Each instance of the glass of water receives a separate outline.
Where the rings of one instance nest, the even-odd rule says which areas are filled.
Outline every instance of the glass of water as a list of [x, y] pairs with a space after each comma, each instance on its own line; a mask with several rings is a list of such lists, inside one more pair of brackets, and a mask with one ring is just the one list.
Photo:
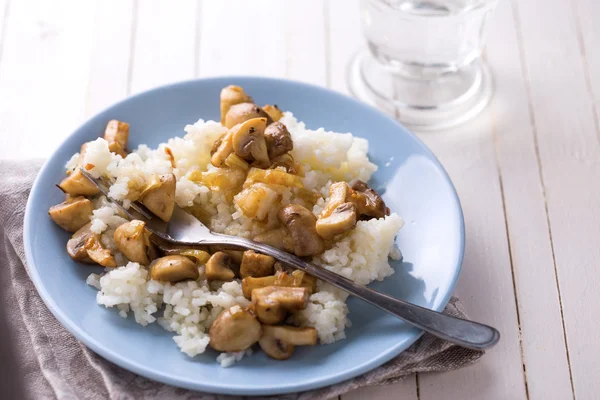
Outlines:
[[488, 68], [480, 57], [485, 40], [487, 23], [499, 0], [361, 0], [361, 18], [369, 49], [361, 50], [352, 60], [348, 69], [348, 83], [352, 93], [357, 97], [380, 107], [410, 127], [419, 130], [447, 128], [463, 122], [476, 115], [489, 103], [493, 90], [492, 78]]

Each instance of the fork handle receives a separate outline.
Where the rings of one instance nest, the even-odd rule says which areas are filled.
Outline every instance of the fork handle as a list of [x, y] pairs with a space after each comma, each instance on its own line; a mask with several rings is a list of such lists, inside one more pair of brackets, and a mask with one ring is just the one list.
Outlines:
[[429, 309], [412, 304], [382, 293], [378, 292], [319, 266], [306, 262], [295, 256], [273, 247], [242, 238], [223, 235], [216, 240], [203, 240], [197, 244], [202, 246], [213, 245], [237, 249], [248, 249], [269, 255], [286, 264], [306, 272], [343, 290], [433, 335], [445, 340], [467, 348], [481, 350], [489, 348], [499, 342], [500, 334], [495, 328], [482, 324], [433, 311]]

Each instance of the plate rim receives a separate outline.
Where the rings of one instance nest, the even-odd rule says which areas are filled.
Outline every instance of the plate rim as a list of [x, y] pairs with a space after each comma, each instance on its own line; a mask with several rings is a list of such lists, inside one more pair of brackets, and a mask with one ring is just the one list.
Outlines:
[[433, 310], [442, 311], [448, 303], [455, 288], [461, 272], [465, 249], [465, 224], [462, 206], [455, 187], [445, 168], [432, 151], [410, 130], [380, 110], [353, 97], [331, 89], [313, 84], [289, 79], [244, 75], [227, 75], [215, 77], [191, 79], [159, 86], [127, 97], [104, 108], [84, 121], [55, 147], [38, 172], [30, 191], [26, 205], [23, 228], [24, 250], [27, 266], [26, 270], [38, 293], [52, 314], [76, 339], [107, 360], [129, 371], [155, 381], [182, 388], [214, 394], [235, 395], [273, 395], [312, 390], [321, 388], [348, 380], [372, 370], [402, 353], [422, 336], [423, 332], [415, 328], [408, 333], [411, 336], [366, 362], [329, 377], [319, 377], [297, 384], [280, 385], [267, 388], [250, 388], [242, 385], [237, 386], [229, 382], [222, 384], [209, 381], [193, 381], [182, 379], [164, 372], [159, 373], [136, 363], [105, 347], [79, 328], [54, 301], [44, 285], [38, 270], [33, 261], [33, 247], [30, 238], [32, 226], [32, 209], [41, 181], [40, 177], [50, 168], [49, 162], [57, 151], [65, 145], [75, 133], [84, 127], [87, 123], [108, 110], [152, 93], [206, 81], [226, 81], [247, 80], [268, 81], [274, 84], [282, 84], [308, 87], [313, 90], [322, 91], [369, 109], [380, 117], [392, 122], [397, 128], [406, 132], [433, 161], [449, 185], [456, 207], [459, 223], [459, 251], [457, 265], [447, 293]]

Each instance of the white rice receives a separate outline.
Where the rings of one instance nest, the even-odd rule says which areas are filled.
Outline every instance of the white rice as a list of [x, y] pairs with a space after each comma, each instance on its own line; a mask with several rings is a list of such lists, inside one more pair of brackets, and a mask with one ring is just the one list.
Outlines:
[[[209, 344], [208, 330], [220, 311], [235, 305], [246, 307], [250, 302], [243, 296], [239, 282], [229, 282], [213, 288], [204, 278], [204, 266], [199, 267], [200, 276], [199, 280], [170, 284], [151, 280], [146, 267], [126, 260], [116, 249], [112, 237], [116, 228], [126, 221], [119, 213], [118, 209], [104, 198], [95, 200], [91, 231], [101, 234], [103, 244], [112, 251], [120, 267], [110, 270], [101, 277], [95, 274], [89, 276], [86, 283], [98, 289], [97, 302], [107, 307], [116, 307], [123, 318], [132, 312], [136, 321], [144, 326], [155, 322], [174, 335], [173, 339], [182, 352], [192, 357], [204, 352]], [[200, 120], [194, 124], [185, 126], [186, 136], [173, 138], [153, 149], [142, 144], [125, 158], [109, 152], [106, 141], [99, 139], [89, 143], [83, 156], [76, 153], [66, 165], [66, 170], [73, 170], [78, 164], [94, 166], [89, 171], [94, 177], [105, 176], [113, 182], [110, 191], [111, 196], [127, 202], [134, 199], [153, 174], [174, 173], [177, 179], [176, 202], [180, 207], [200, 206], [210, 218], [210, 228], [217, 232], [249, 237], [268, 229], [276, 223], [276, 206], [260, 210], [265, 221], [257, 223], [244, 215], [235, 202], [227, 203], [225, 196], [189, 179], [193, 171], [215, 171], [210, 164], [210, 151], [214, 141], [227, 130], [217, 122]], [[322, 129], [310, 130], [287, 111], [281, 121], [288, 127], [294, 141], [293, 155], [296, 161], [302, 163], [305, 173], [303, 180], [304, 188], [318, 191], [322, 196], [312, 210], [317, 216], [326, 203], [329, 187], [332, 181], [359, 179], [368, 181], [378, 167], [367, 158], [368, 142], [347, 133], [328, 132]], [[382, 279], [394, 273], [388, 262], [388, 257], [399, 259], [402, 255], [394, 245], [394, 238], [404, 221], [397, 215], [393, 214], [385, 218], [359, 222], [354, 230], [338, 238], [333, 247], [322, 254], [313, 258], [313, 262], [362, 284]], [[326, 344], [345, 338], [345, 328], [350, 326], [345, 302], [347, 294], [323, 282], [318, 282], [318, 291], [311, 296], [307, 308], [289, 317], [290, 321], [300, 326], [312, 326], [316, 328], [321, 343]], [[273, 194], [281, 204], [303, 203], [294, 190], [283, 187]], [[245, 352], [220, 354], [216, 360], [225, 368], [253, 352], [249, 349]], [[161, 317], [154, 316], [161, 308], [163, 312]]]

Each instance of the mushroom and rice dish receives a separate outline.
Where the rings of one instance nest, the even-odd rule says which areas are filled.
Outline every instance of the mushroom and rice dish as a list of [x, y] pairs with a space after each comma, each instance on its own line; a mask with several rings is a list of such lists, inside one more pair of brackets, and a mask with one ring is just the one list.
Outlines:
[[345, 328], [350, 327], [345, 293], [301, 271], [291, 269], [269, 256], [249, 251], [233, 251], [210, 247], [203, 250], [183, 250], [177, 254], [164, 255], [153, 244], [143, 221], [131, 221], [82, 174], [82, 168], [94, 177], [109, 183], [109, 197], [129, 207], [136, 201], [167, 223], [176, 205], [192, 214], [214, 232], [245, 237], [286, 251], [364, 285], [394, 274], [388, 259], [402, 257], [393, 242], [404, 221], [389, 209], [379, 194], [365, 183], [378, 168], [367, 157], [368, 141], [350, 134], [308, 129], [289, 112], [283, 112], [275, 105], [258, 106], [241, 87], [229, 86], [221, 90], [221, 122], [200, 120], [184, 127], [185, 136], [171, 138], [154, 149], [142, 145], [130, 152], [128, 148], [129, 125], [124, 121], [110, 120], [102, 137], [87, 143], [66, 163], [66, 177], [58, 186], [67, 196], [64, 202], [50, 208], [49, 215], [61, 228], [73, 234], [66, 246], [68, 254], [77, 262], [106, 267], [102, 275], [91, 273], [86, 282], [97, 289], [97, 304], [116, 309], [124, 319], [130, 314], [143, 326], [156, 323], [174, 334], [173, 339], [182, 352], [193, 358], [210, 347], [220, 352], [217, 360], [226, 368], [258, 348], [273, 358], [281, 360], [291, 357], [296, 346], [327, 344], [345, 338]]

